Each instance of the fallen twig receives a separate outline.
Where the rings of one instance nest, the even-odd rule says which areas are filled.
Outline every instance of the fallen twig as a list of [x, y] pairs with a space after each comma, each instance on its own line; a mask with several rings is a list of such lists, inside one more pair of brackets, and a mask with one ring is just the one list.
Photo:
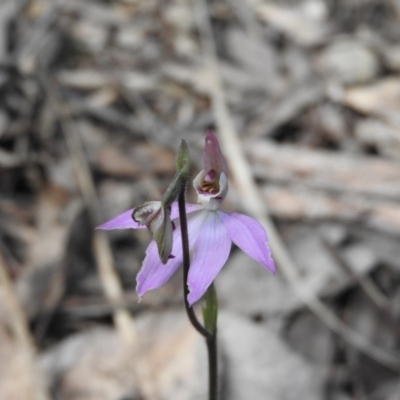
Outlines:
[[27, 396], [33, 400], [51, 400], [46, 390], [44, 380], [40, 370], [36, 364], [36, 350], [31, 336], [26, 318], [19, 302], [16, 296], [14, 288], [7, 271], [5, 260], [0, 252], [0, 287], [3, 293], [3, 297], [9, 314], [10, 327], [17, 344], [22, 359], [26, 374], [25, 378], [32, 390]]

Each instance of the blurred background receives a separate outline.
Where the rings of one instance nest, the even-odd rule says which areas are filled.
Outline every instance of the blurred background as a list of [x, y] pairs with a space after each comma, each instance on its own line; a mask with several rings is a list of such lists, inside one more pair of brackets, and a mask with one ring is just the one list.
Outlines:
[[[94, 226], [144, 201], [159, 199], [174, 174], [174, 154], [182, 138], [188, 142], [192, 159], [192, 177], [201, 169], [201, 153], [207, 128], [215, 129], [231, 167], [230, 190], [223, 209], [261, 216], [273, 228], [269, 233], [279, 268], [274, 277], [235, 248], [216, 282], [220, 304], [219, 333], [221, 400], [399, 400], [400, 396], [400, 0], [394, 0], [33, 0], [0, 0], [0, 400], [118, 400], [205, 399], [207, 391], [205, 344], [185, 319], [180, 271], [164, 287], [145, 295], [140, 303], [135, 293], [135, 280], [150, 239], [148, 232], [128, 230], [104, 232], [94, 231]], [[234, 166], [235, 159], [248, 174], [249, 193]], [[197, 201], [189, 186], [188, 199]]]

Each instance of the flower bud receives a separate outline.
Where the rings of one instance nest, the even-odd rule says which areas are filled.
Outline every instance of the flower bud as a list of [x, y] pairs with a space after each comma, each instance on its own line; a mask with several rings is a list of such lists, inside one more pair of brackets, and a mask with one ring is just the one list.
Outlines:
[[133, 220], [139, 224], [144, 225], [149, 229], [152, 234], [153, 238], [156, 242], [160, 259], [163, 264], [166, 264], [171, 255], [173, 242], [173, 229], [172, 222], [170, 218], [170, 208], [164, 205], [159, 201], [150, 201], [152, 202], [147, 202], [133, 210], [132, 215]]
[[178, 196], [181, 191], [185, 190], [188, 177], [190, 171], [190, 167], [189, 150], [186, 143], [183, 139], [178, 152], [176, 163], [177, 172], [172, 180], [161, 201], [162, 205], [165, 207], [171, 206]]
[[190, 160], [189, 149], [187, 144], [185, 140], [182, 140], [180, 147], [179, 146], [176, 162], [176, 166], [177, 172], [181, 172], [183, 176], [186, 180], [188, 176], [190, 171]]

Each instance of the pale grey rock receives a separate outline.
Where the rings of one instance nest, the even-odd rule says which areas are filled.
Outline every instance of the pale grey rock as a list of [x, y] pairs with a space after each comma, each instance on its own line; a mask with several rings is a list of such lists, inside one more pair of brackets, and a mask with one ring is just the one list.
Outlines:
[[394, 158], [400, 156], [400, 145], [398, 140], [399, 134], [399, 130], [380, 120], [372, 118], [367, 119], [363, 119], [358, 122], [355, 127], [354, 134], [361, 144], [368, 146], [375, 146], [384, 155], [391, 156]]
[[331, 365], [336, 351], [333, 332], [321, 321], [309, 311], [305, 311], [296, 315], [289, 325], [287, 329], [286, 337], [289, 344], [297, 353], [302, 355], [308, 360], [319, 365], [324, 366]]
[[228, 309], [245, 315], [252, 316], [280, 313], [288, 313], [300, 306], [299, 300], [284, 280], [279, 270], [275, 276], [268, 272], [259, 264], [240, 251], [239, 251], [232, 256], [223, 270], [216, 280], [219, 302], [222, 306]]
[[320, 56], [319, 61], [319, 65], [324, 73], [330, 78], [336, 80], [345, 85], [354, 85], [369, 82], [377, 76], [381, 68], [379, 59], [375, 53], [368, 47], [361, 42], [353, 39], [343, 38], [332, 43], [326, 47]]
[[[54, 348], [47, 351], [42, 360], [42, 367], [47, 374], [49, 385], [55, 388], [57, 400], [72, 400], [112, 400], [136, 396], [139, 392], [139, 386], [134, 371], [134, 363], [143, 362], [145, 355], [150, 367], [149, 379], [158, 396], [154, 400], [200, 400], [207, 397], [207, 388], [206, 349], [204, 341], [190, 325], [183, 310], [147, 314], [136, 319], [140, 342], [132, 349], [125, 347], [113, 330], [96, 329], [81, 333], [67, 339]], [[300, 399], [319, 400], [322, 395], [325, 372], [313, 366], [294, 353], [277, 334], [264, 325], [254, 323], [245, 318], [226, 312], [221, 312], [219, 320], [219, 336], [221, 387], [221, 400], [274, 400], [295, 400]]]
[[[286, 282], [283, 275], [278, 266], [276, 275], [274, 276], [242, 252], [238, 251], [229, 261], [216, 281], [220, 303], [225, 307], [233, 311], [250, 316], [266, 316], [278, 313], [286, 314], [302, 308], [303, 304], [293, 288]], [[304, 226], [297, 226], [285, 232], [284, 238], [288, 249], [297, 267], [301, 282], [306, 288], [317, 296], [333, 296], [350, 285], [354, 284], [354, 279], [340, 264], [324, 245], [321, 239], [322, 233], [316, 228]], [[367, 246], [356, 245], [356, 247], [350, 246], [343, 255], [342, 255], [355, 275], [364, 275], [368, 273], [375, 267], [377, 260]]]
[[287, 346], [283, 340], [266, 326], [253, 323], [244, 318], [227, 313], [221, 313], [219, 324], [219, 330], [221, 346], [226, 352], [226, 359], [229, 381], [228, 390], [225, 398], [231, 400], [296, 400], [300, 399], [315, 400], [322, 398], [325, 371], [315, 367], [293, 352], [291, 348]]

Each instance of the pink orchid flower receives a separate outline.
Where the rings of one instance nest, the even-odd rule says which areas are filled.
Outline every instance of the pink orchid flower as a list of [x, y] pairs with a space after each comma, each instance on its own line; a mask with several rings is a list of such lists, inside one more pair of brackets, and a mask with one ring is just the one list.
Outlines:
[[[205, 146], [203, 156], [204, 169], [198, 174], [193, 183], [198, 195], [198, 205], [187, 204], [186, 209], [188, 220], [188, 231], [191, 260], [187, 284], [189, 288], [188, 303], [192, 305], [201, 298], [222, 268], [226, 262], [230, 253], [232, 242], [244, 252], [271, 272], [275, 273], [275, 267], [267, 242], [267, 236], [263, 227], [255, 220], [245, 215], [220, 211], [219, 208], [228, 191], [227, 170], [226, 162], [220, 150], [216, 136], [212, 132], [208, 132], [205, 139]], [[173, 233], [172, 257], [164, 264], [160, 261], [156, 243], [153, 239], [147, 249], [145, 258], [141, 269], [137, 277], [137, 293], [140, 297], [150, 290], [158, 288], [168, 281], [182, 263], [182, 254], [181, 231], [179, 227], [179, 216], [177, 203], [172, 203], [170, 218], [176, 227]], [[138, 229], [146, 227], [132, 219], [133, 208], [123, 213], [98, 227], [98, 229], [124, 229], [129, 228]]]

